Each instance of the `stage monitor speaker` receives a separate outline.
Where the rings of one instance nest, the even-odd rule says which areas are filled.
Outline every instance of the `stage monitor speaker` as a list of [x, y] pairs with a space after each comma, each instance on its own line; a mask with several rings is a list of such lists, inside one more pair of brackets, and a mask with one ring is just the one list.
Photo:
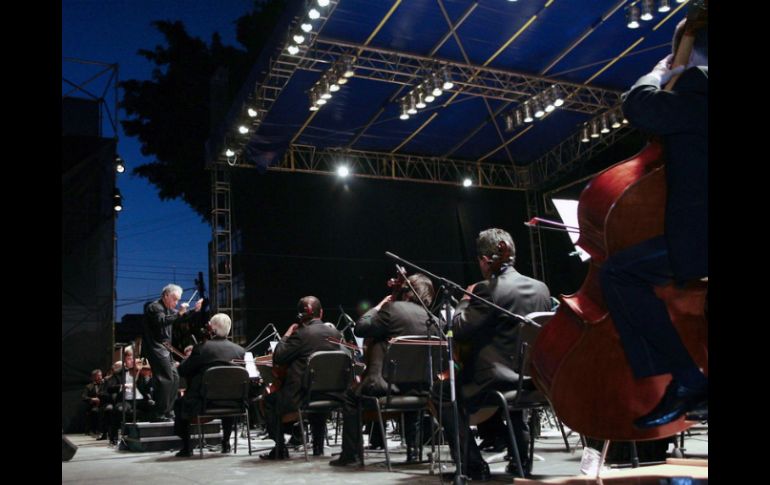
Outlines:
[[66, 436], [62, 435], [62, 461], [68, 461], [72, 459], [76, 452], [78, 448], [75, 444], [70, 441]]

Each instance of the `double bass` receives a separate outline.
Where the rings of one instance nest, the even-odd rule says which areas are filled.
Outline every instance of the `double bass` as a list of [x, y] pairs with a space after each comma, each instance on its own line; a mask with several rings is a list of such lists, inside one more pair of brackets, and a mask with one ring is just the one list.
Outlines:
[[[637, 379], [633, 376], [614, 324], [604, 301], [599, 281], [599, 272], [602, 265], [612, 254], [646, 240], [663, 234], [666, 194], [664, 150], [659, 141], [653, 140], [638, 154], [603, 171], [593, 179], [581, 194], [578, 207], [580, 234], [577, 244], [591, 255], [588, 273], [578, 293], [560, 297], [561, 303], [555, 315], [541, 330], [533, 346], [530, 363], [532, 378], [537, 387], [547, 395], [557, 416], [572, 429], [592, 438], [616, 441], [643, 441], [671, 436], [693, 425], [682, 417], [666, 425], [645, 429], [635, 428], [634, 420], [652, 410], [661, 399], [672, 376], [667, 374]], [[670, 317], [682, 341], [696, 364], [708, 375], [708, 338], [705, 311], [707, 282], [695, 281], [680, 288], [671, 284], [655, 288], [656, 295], [665, 302]], [[692, 48], [693, 29], [704, 22], [705, 10], [697, 8], [694, 2], [688, 15], [684, 36], [671, 67], [686, 64]]]

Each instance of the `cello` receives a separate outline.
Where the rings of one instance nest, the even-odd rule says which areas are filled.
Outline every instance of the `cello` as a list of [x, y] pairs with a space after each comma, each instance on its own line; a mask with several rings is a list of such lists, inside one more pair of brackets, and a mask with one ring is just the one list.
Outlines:
[[[664, 148], [658, 140], [652, 140], [640, 153], [603, 171], [594, 178], [581, 194], [578, 207], [580, 234], [577, 244], [591, 255], [588, 274], [577, 293], [560, 297], [561, 305], [552, 319], [544, 326], [533, 345], [530, 363], [532, 378], [537, 387], [546, 394], [557, 416], [572, 429], [593, 438], [615, 441], [640, 441], [664, 438], [680, 432], [694, 424], [683, 417], [660, 427], [641, 429], [634, 426], [633, 420], [651, 411], [661, 399], [672, 377], [668, 374], [636, 379], [631, 370], [614, 324], [604, 301], [599, 280], [600, 267], [612, 254], [641, 242], [663, 234], [666, 194]], [[665, 304], [672, 322], [694, 362], [708, 375], [708, 336], [705, 312], [707, 282], [695, 281], [679, 288], [671, 284], [655, 288], [655, 293]], [[706, 14], [701, 2], [693, 2], [686, 21], [684, 35], [671, 67], [686, 64], [690, 54], [695, 29], [706, 22]]]

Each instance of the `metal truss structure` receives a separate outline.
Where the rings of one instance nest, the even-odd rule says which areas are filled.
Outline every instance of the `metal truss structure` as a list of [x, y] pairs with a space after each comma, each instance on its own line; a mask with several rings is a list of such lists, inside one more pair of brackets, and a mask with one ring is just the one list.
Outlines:
[[356, 77], [378, 81], [416, 86], [421, 83], [433, 72], [445, 68], [456, 86], [453, 90], [461, 89], [463, 94], [507, 101], [517, 101], [527, 99], [544, 91], [552, 85], [557, 85], [565, 95], [565, 103], [562, 108], [594, 115], [604, 111], [619, 103], [621, 92], [563, 81], [555, 79], [482, 66], [443, 60], [397, 51], [323, 38], [317, 38], [315, 44], [297, 60], [293, 60], [297, 68], [319, 72], [323, 71], [343, 56], [355, 57]]
[[[386, 103], [398, 102], [400, 94], [420, 84], [434, 73], [445, 72], [454, 84], [447, 105], [459, 96], [483, 98], [490, 117], [443, 157], [396, 153], [434, 118], [436, 113], [391, 152], [362, 151], [351, 148], [385, 110], [384, 104], [346, 146], [321, 149], [296, 143], [303, 131], [310, 125], [318, 111], [310, 113], [292, 139], [283, 159], [268, 170], [330, 175], [336, 174], [337, 167], [343, 160], [355, 177], [462, 186], [463, 178], [470, 177], [476, 187], [507, 190], [526, 191], [527, 209], [531, 217], [544, 209], [541, 194], [544, 185], [566, 176], [573, 169], [632, 132], [625, 126], [588, 143], [581, 143], [578, 131], [528, 166], [515, 166], [508, 152], [509, 163], [484, 163], [485, 159], [519, 137], [525, 129], [506, 141], [495, 119], [505, 109], [513, 108], [554, 85], [558, 87], [565, 102], [560, 108], [596, 117], [620, 105], [620, 91], [588, 85], [604, 68], [581, 84], [546, 76], [547, 72], [564, 56], [578, 45], [596, 28], [596, 23], [583, 33], [538, 75], [511, 71], [490, 66], [501, 52], [511, 44], [551, 2], [547, 3], [485, 62], [478, 65], [469, 61], [456, 31], [478, 5], [474, 1], [454, 23], [449, 18], [442, 0], [437, 0], [449, 29], [427, 56], [370, 46], [371, 41], [402, 2], [396, 0], [364, 42], [356, 43], [317, 36], [337, 6], [337, 1], [333, 0], [297, 53], [292, 55], [286, 50], [291, 32], [296, 32], [302, 18], [302, 13], [293, 19], [284, 42], [266, 64], [266, 72], [254, 72], [230, 111], [221, 131], [209, 140], [207, 167], [215, 172], [211, 182], [220, 202], [227, 198], [227, 204], [215, 202], [212, 209], [213, 255], [216, 266], [215, 284], [224, 289], [214, 294], [230, 297], [222, 304], [232, 306], [232, 268], [219, 266], [221, 261], [230, 260], [230, 230], [217, 232], [220, 218], [230, 219], [229, 195], [230, 183], [221, 183], [221, 174], [237, 168], [256, 168], [241, 154], [250, 138], [243, 136], [231, 136], [236, 121], [249, 123], [254, 134], [297, 71], [324, 72], [343, 59], [351, 59], [358, 78], [402, 86]], [[448, 157], [491, 120], [503, 143], [477, 160], [461, 160]], [[534, 275], [540, 279], [545, 279], [542, 246], [539, 233], [532, 231], [530, 239]], [[432, 57], [447, 40], [453, 36], [463, 52], [464, 62]], [[601, 23], [626, 4], [620, 0], [601, 16]], [[244, 118], [245, 106], [258, 110], [257, 117]], [[488, 100], [504, 102], [495, 112]], [[615, 58], [614, 62], [627, 54], [635, 44]], [[234, 150], [234, 155], [225, 154], [225, 147]]]
[[[594, 115], [604, 112], [619, 104], [621, 92], [582, 84], [570, 83], [551, 78], [468, 64], [442, 60], [396, 51], [317, 37], [308, 45], [300, 46], [300, 54], [290, 56], [284, 49], [271, 61], [265, 78], [248, 98], [248, 102], [260, 113], [250, 121], [252, 131], [256, 130], [297, 69], [323, 73], [334, 63], [346, 56], [354, 58], [355, 77], [407, 86], [418, 85], [432, 73], [440, 69], [445, 69], [456, 86], [453, 90], [468, 96], [474, 96], [511, 102], [520, 102], [538, 94], [555, 84], [562, 91], [565, 101], [563, 109]], [[247, 142], [241, 136], [226, 141], [234, 147], [242, 148]], [[218, 162], [227, 162], [227, 157], [218, 149]]]
[[590, 159], [635, 131], [627, 125], [624, 125], [586, 143], [580, 142], [581, 132], [577, 132], [560, 143], [534, 162], [527, 166], [530, 171], [530, 178], [533, 188], [541, 187], [545, 184], [550, 183], [568, 175], [577, 165]]
[[110, 136], [106, 137], [118, 141], [119, 112], [118, 107], [119, 102], [118, 81], [119, 68], [117, 63], [108, 63], [67, 57], [62, 58], [63, 66], [62, 72], [67, 73], [69, 64], [76, 64], [93, 66], [94, 72], [86, 80], [76, 81], [62, 75], [62, 98], [73, 98], [82, 97], [98, 102], [100, 113], [100, 132], [99, 136], [103, 137], [101, 122], [106, 119], [111, 131]]
[[433, 157], [343, 149], [316, 150], [313, 146], [293, 145], [289, 149], [281, 164], [270, 168], [269, 170], [334, 175], [341, 161], [346, 162], [352, 173], [359, 177], [381, 179], [452, 185], [461, 185], [465, 177], [472, 177], [475, 186], [498, 189], [515, 190], [525, 190], [531, 184], [528, 167], [516, 167], [487, 163], [479, 163]]

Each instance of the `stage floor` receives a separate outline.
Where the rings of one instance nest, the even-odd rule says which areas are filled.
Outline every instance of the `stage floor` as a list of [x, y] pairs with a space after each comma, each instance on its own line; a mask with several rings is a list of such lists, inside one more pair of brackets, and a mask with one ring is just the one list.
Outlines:
[[[394, 472], [387, 472], [383, 451], [367, 453], [365, 468], [347, 467], [342, 469], [329, 466], [328, 462], [340, 453], [341, 435], [335, 446], [331, 429], [331, 446], [327, 446], [323, 457], [310, 457], [310, 462], [305, 462], [301, 449], [291, 452], [291, 460], [275, 462], [260, 459], [258, 455], [272, 448], [272, 440], [256, 439], [256, 431], [252, 430], [252, 456], [248, 454], [246, 435], [239, 436], [238, 453], [223, 455], [216, 449], [205, 449], [202, 460], [197, 451], [192, 458], [176, 458], [173, 451], [141, 452], [122, 451], [104, 441], [96, 441], [93, 437], [82, 435], [66, 435], [79, 448], [70, 462], [62, 462], [62, 483], [109, 484], [161, 483], [165, 485], [184, 484], [208, 484], [213, 483], [238, 484], [270, 483], [276, 485], [305, 484], [320, 485], [365, 484], [370, 485], [399, 483], [410, 484], [440, 483], [437, 465], [431, 475], [429, 463], [404, 465], [405, 451], [400, 442], [389, 439]], [[567, 452], [560, 433], [554, 430], [545, 430], [535, 444], [535, 457], [532, 480], [536, 483], [542, 480], [563, 479], [579, 476], [582, 452], [578, 435], [574, 433], [568, 436], [572, 452]], [[684, 445], [685, 458], [708, 459], [708, 427], [704, 423], [691, 428]], [[505, 474], [504, 452], [483, 454], [490, 467], [493, 476], [489, 483], [512, 483], [513, 476]], [[449, 457], [448, 447], [442, 447], [441, 453], [443, 460]], [[453, 465], [444, 465], [444, 471], [454, 470]], [[670, 444], [668, 457], [673, 457], [673, 444]], [[635, 480], [623, 483], [640, 483]]]

